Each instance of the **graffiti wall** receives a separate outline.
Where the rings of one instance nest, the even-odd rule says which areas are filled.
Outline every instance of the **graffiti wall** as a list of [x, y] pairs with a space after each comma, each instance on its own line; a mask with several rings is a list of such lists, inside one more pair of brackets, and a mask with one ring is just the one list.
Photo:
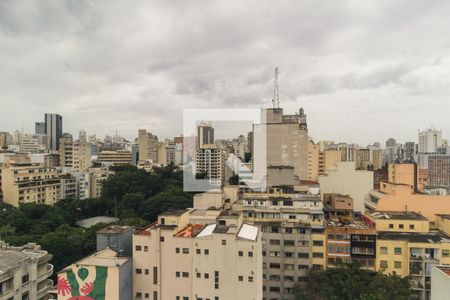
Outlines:
[[113, 298], [108, 296], [108, 292], [106, 288], [108, 276], [108, 268], [99, 266], [80, 266], [72, 265], [70, 268], [58, 274], [58, 280], [57, 284], [58, 292], [58, 300], [108, 300]]

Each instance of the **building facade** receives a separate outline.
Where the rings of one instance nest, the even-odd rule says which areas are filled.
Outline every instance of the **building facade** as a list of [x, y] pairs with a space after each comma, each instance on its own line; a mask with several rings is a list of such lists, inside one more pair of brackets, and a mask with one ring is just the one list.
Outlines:
[[261, 233], [257, 227], [243, 223], [241, 214], [217, 210], [197, 210], [172, 210], [160, 215], [157, 222], [136, 233], [133, 238], [133, 279], [134, 299], [156, 299], [160, 300], [187, 299], [244, 299], [255, 300], [262, 299], [262, 254]]
[[30, 243], [20, 247], [12, 247], [0, 240], [0, 300], [20, 300], [24, 299], [48, 300], [48, 290], [54, 285], [50, 278], [53, 273], [53, 265], [48, 264], [52, 256], [35, 244]]

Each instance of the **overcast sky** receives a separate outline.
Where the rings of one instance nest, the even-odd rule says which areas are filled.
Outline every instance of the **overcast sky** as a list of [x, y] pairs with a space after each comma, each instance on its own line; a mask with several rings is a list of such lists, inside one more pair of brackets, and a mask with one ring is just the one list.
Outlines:
[[273, 68], [278, 65], [281, 105], [287, 113], [293, 113], [303, 106], [308, 116], [310, 135], [316, 140], [324, 139], [365, 144], [394, 137], [400, 141], [417, 140], [417, 129], [433, 126], [443, 130], [444, 137], [450, 137], [450, 1], [361, 1], [262, 1], [191, 1], [117, 1], [45, 0], [33, 1], [0, 0], [0, 131], [12, 131], [23, 126], [26, 132], [34, 131], [34, 121], [43, 120], [44, 112], [56, 112], [63, 115], [64, 131], [75, 133], [82, 129], [100, 136], [117, 131], [125, 137], [136, 137], [138, 128], [146, 128], [161, 137], [173, 136], [182, 132], [182, 108], [267, 107], [271, 105], [273, 86]]

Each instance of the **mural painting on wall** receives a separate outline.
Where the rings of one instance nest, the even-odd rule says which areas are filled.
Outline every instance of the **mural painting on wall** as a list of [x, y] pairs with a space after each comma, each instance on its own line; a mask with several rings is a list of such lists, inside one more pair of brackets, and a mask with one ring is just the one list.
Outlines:
[[82, 266], [80, 267], [74, 267], [64, 272], [58, 274], [58, 281], [57, 285], [58, 293], [58, 299], [63, 300], [107, 300], [106, 293], [107, 267], [93, 267], [87, 268]]

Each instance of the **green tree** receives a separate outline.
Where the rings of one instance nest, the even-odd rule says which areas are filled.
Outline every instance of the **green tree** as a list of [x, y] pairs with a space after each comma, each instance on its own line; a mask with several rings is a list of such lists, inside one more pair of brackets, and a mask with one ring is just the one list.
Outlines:
[[410, 298], [410, 291], [408, 278], [401, 278], [397, 276], [388, 276], [381, 273], [360, 269], [358, 265], [343, 265], [337, 268], [325, 270], [314, 270], [310, 271], [307, 282], [303, 285], [298, 285], [296, 289], [296, 300], [386, 300], [391, 299], [402, 300], [406, 300]]

